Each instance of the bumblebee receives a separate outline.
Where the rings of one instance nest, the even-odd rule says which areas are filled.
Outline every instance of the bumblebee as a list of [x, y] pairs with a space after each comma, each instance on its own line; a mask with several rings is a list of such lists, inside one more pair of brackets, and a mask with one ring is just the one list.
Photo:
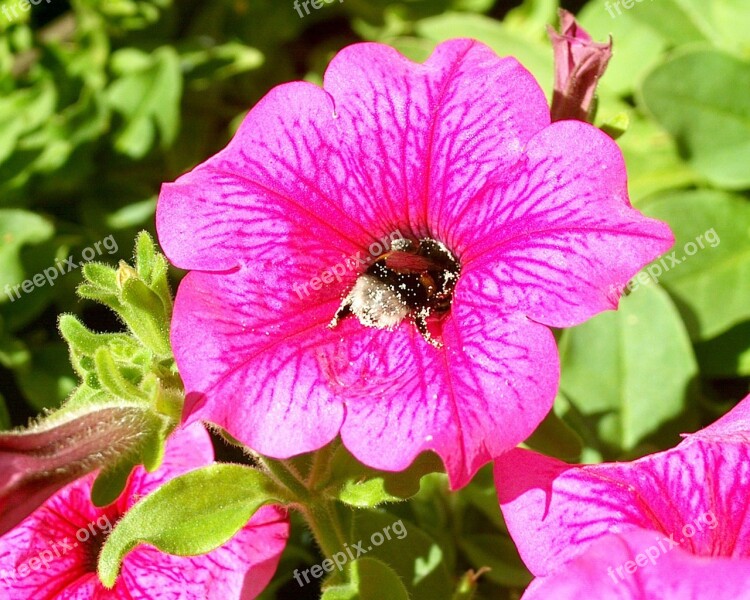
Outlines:
[[406, 239], [395, 240], [390, 251], [377, 258], [357, 280], [353, 288], [344, 299], [329, 326], [334, 327], [342, 319], [349, 315], [355, 315], [363, 325], [376, 328], [393, 329], [406, 318], [410, 318], [426, 341], [438, 349], [443, 345], [429, 334], [426, 320], [432, 315], [446, 314], [450, 309], [453, 292], [460, 270], [459, 264], [446, 247], [440, 242], [427, 238], [416, 242]]

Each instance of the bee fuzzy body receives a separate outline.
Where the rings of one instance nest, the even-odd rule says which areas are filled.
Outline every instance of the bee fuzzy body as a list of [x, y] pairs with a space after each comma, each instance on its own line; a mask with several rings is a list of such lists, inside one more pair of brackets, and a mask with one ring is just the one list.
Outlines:
[[434, 240], [424, 239], [416, 243], [409, 240], [397, 240], [391, 251], [378, 258], [357, 280], [353, 288], [344, 299], [331, 323], [332, 327], [349, 314], [355, 315], [364, 326], [392, 330], [409, 316], [419, 331], [431, 345], [438, 347], [443, 344], [431, 337], [427, 328], [427, 318], [433, 314], [443, 314], [448, 312], [460, 266], [444, 245]]

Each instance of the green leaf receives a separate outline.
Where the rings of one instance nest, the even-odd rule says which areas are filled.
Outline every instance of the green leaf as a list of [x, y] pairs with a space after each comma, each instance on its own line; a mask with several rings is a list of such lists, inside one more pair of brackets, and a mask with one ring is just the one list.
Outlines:
[[[171, 305], [165, 306], [163, 299], [137, 276], [126, 276], [120, 279], [121, 285], [120, 293], [123, 309], [119, 312], [133, 334], [137, 338], [148, 348], [159, 356], [171, 356], [172, 352], [169, 337], [169, 329]], [[122, 262], [121, 267], [118, 271], [118, 275], [123, 273], [136, 272]]]
[[157, 198], [152, 196], [146, 199], [130, 203], [106, 215], [105, 219], [105, 223], [108, 229], [121, 230], [143, 225], [153, 219], [155, 212]]
[[17, 209], [0, 209], [0, 304], [7, 302], [16, 302], [27, 293], [21, 289], [14, 291], [12, 287], [22, 282], [33, 274], [27, 272], [22, 261], [21, 252], [23, 247], [37, 245], [50, 239], [54, 233], [54, 228], [48, 220], [31, 212]]
[[739, 56], [750, 57], [750, 38], [747, 33], [750, 29], [750, 5], [744, 0], [714, 0], [703, 5], [703, 10], [712, 15], [712, 20], [722, 37], [724, 48], [735, 51]]
[[69, 357], [66, 345], [61, 343], [50, 343], [37, 348], [32, 348], [31, 352], [30, 361], [17, 371], [17, 381], [24, 395], [34, 409], [39, 412], [59, 407], [75, 388], [78, 383], [70, 364]]
[[628, 112], [624, 111], [615, 114], [614, 116], [599, 124], [600, 129], [609, 135], [612, 139], [616, 140], [626, 133], [630, 124], [630, 117]]
[[127, 362], [144, 368], [150, 365], [151, 353], [141, 345], [130, 335], [119, 333], [112, 333], [100, 334], [89, 331], [74, 315], [62, 315], [59, 320], [59, 328], [62, 336], [69, 346], [74, 367], [81, 377], [85, 377], [91, 372], [95, 372], [95, 364], [93, 360], [99, 348], [106, 347], [111, 351], [117, 363]]
[[524, 443], [529, 447], [541, 453], [570, 462], [578, 462], [583, 446], [582, 438], [572, 429], [552, 410], [540, 424], [534, 432]]
[[91, 494], [91, 499], [94, 505], [98, 507], [108, 506], [118, 498], [127, 485], [127, 481], [134, 467], [133, 461], [119, 461], [115, 464], [110, 466], [96, 477]]
[[[702, 0], [662, 0], [658, 2], [644, 2], [628, 10], [623, 8], [622, 11], [658, 33], [673, 45], [680, 45], [704, 41], [709, 41], [715, 38], [716, 34], [710, 22], [706, 17], [705, 4]], [[622, 18], [619, 10], [615, 7], [615, 19]]]
[[470, 483], [459, 492], [460, 501], [479, 510], [486, 519], [500, 531], [508, 532], [499, 507], [495, 482], [492, 464], [488, 464], [479, 470]]
[[729, 378], [750, 376], [750, 322], [745, 322], [716, 337], [695, 345], [695, 350], [701, 369], [702, 374], [709, 377], [722, 378]]
[[16, 369], [27, 363], [31, 357], [29, 350], [23, 342], [5, 331], [5, 321], [0, 314], [0, 364], [9, 369]]
[[421, 453], [408, 468], [400, 472], [387, 472], [374, 470], [361, 464], [342, 445], [337, 448], [332, 459], [330, 470], [330, 477], [325, 484], [329, 496], [352, 506], [361, 507], [373, 507], [386, 502], [400, 501], [410, 498], [419, 491], [421, 478], [426, 474], [443, 471], [443, 465], [438, 456], [430, 452]]
[[154, 241], [147, 232], [141, 231], [138, 235], [136, 241], [136, 270], [139, 276], [160, 299], [162, 305], [160, 309], [164, 314], [164, 318], [167, 322], [170, 320], [173, 301], [168, 280], [168, 263], [165, 257], [157, 251]]
[[731, 56], [710, 50], [694, 50], [677, 56], [655, 69], [644, 81], [640, 93], [642, 103], [675, 139], [692, 166], [713, 184], [730, 189], [744, 189], [750, 187], [750, 95], [736, 91], [750, 89], [750, 65]]
[[230, 464], [216, 464], [189, 472], [168, 482], [132, 507], [118, 523], [109, 536], [100, 555], [98, 571], [101, 580], [107, 588], [113, 587], [124, 556], [139, 544], [149, 544], [166, 553], [181, 556], [193, 556], [207, 553], [227, 542], [247, 523], [256, 511], [266, 504], [284, 502], [283, 494], [266, 474], [246, 466]]
[[18, 89], [0, 98], [0, 164], [12, 155], [24, 133], [30, 132], [44, 124], [52, 115], [55, 107], [56, 91], [51, 79], [44, 77], [34, 87]]
[[[649, 268], [655, 273], [660, 269], [659, 282], [672, 295], [693, 340], [703, 340], [714, 337], [750, 317], [750, 204], [741, 197], [714, 191], [686, 191], [659, 194], [642, 203], [639, 208], [648, 215], [668, 222], [676, 237], [676, 243], [670, 257], [653, 263]], [[678, 265], [672, 265], [673, 260], [679, 261]]]
[[647, 119], [632, 111], [628, 130], [618, 140], [618, 144], [621, 148], [626, 161], [629, 176], [628, 185], [631, 199], [636, 206], [645, 198], [654, 193], [673, 188], [680, 188], [692, 185], [700, 180], [699, 176], [679, 155], [675, 141], [652, 120]]
[[[691, 383], [698, 370], [688, 335], [677, 311], [666, 293], [654, 284], [641, 286], [622, 299], [619, 310], [602, 314], [581, 325], [564, 331], [560, 344], [562, 373], [561, 389], [573, 405], [586, 417], [594, 422], [599, 438], [615, 449], [632, 450], [648, 436], [655, 434], [668, 423], [682, 415], [690, 397]], [[678, 431], [668, 431], [676, 438]]]
[[116, 295], [118, 293], [117, 276], [116, 270], [110, 266], [95, 262], [88, 262], [82, 268], [83, 274], [90, 287], [100, 290], [107, 293]]
[[595, 0], [586, 4], [579, 15], [579, 22], [595, 40], [603, 41], [612, 35], [614, 52], [599, 86], [599, 94], [605, 97], [611, 94], [621, 97], [631, 94], [646, 73], [658, 63], [661, 55], [667, 46], [667, 40], [657, 31], [635, 18], [634, 11], [640, 9], [640, 5], [632, 11], [623, 10], [622, 14], [613, 19], [607, 7], [613, 7], [614, 3], [610, 0]]
[[532, 576], [521, 561], [514, 543], [508, 535], [492, 534], [465, 534], [458, 542], [462, 550], [466, 555], [475, 571], [485, 567], [490, 569], [484, 576], [501, 585], [509, 587], [524, 588], [530, 583]]
[[237, 42], [233, 42], [217, 45], [210, 45], [212, 40], [202, 39], [191, 45], [180, 48], [181, 65], [192, 86], [198, 89], [202, 89], [215, 84], [219, 81], [241, 73], [256, 69], [262, 65], [264, 60], [263, 54], [255, 48]]
[[[389, 565], [400, 577], [413, 600], [433, 600], [444, 597], [447, 591], [453, 588], [453, 582], [445, 564], [443, 551], [433, 538], [413, 523], [403, 518], [399, 518], [388, 512], [369, 509], [354, 512], [354, 525], [352, 529], [352, 541], [360, 541], [362, 550], [366, 551], [366, 558], [375, 558]], [[388, 528], [388, 535], [383, 534]]]
[[138, 237], [136, 243], [136, 269], [121, 260], [117, 270], [106, 265], [95, 263], [84, 264], [83, 273], [87, 282], [78, 287], [78, 294], [85, 298], [95, 300], [107, 306], [117, 313], [129, 328], [130, 332], [144, 348], [165, 359], [172, 359], [172, 352], [169, 337], [169, 330], [172, 307], [172, 300], [167, 277], [168, 265], [165, 258], [156, 252], [153, 242], [148, 234], [142, 232]]
[[504, 25], [513, 30], [524, 33], [528, 37], [539, 36], [541, 32], [545, 31], [546, 26], [556, 24], [558, 19], [559, 0], [524, 0], [521, 5], [510, 10], [503, 20]]
[[410, 596], [406, 588], [396, 572], [386, 564], [374, 558], [362, 558], [352, 563], [352, 581], [346, 585], [329, 587], [324, 592], [320, 600], [381, 600], [385, 597], [389, 600], [409, 600]]
[[709, 42], [723, 49], [735, 52], [741, 56], [748, 46], [747, 27], [750, 23], [750, 8], [744, 0], [712, 0], [708, 3], [703, 0], [661, 0], [657, 2], [645, 2], [638, 4], [631, 10], [623, 10], [623, 15], [616, 18], [628, 15], [655, 31], [671, 44], [676, 46], [700, 42]]
[[145, 156], [153, 146], [158, 131], [163, 146], [169, 146], [175, 138], [179, 124], [179, 104], [182, 92], [182, 76], [177, 52], [173, 48], [164, 46], [151, 53], [148, 65], [138, 64], [132, 70], [125, 73], [108, 88], [107, 97], [112, 108], [123, 116], [125, 123], [116, 136], [115, 147], [119, 152], [136, 159]]

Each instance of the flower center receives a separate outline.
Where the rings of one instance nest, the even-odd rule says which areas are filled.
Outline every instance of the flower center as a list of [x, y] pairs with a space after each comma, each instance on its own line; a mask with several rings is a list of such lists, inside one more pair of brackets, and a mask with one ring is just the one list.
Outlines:
[[379, 257], [357, 280], [353, 288], [344, 299], [331, 324], [332, 327], [349, 314], [356, 316], [363, 325], [370, 327], [392, 329], [407, 317], [411, 319], [426, 341], [437, 347], [443, 344], [431, 337], [427, 327], [427, 317], [446, 314], [450, 309], [454, 288], [460, 272], [460, 265], [443, 243], [425, 237], [417, 242], [406, 239], [395, 240], [390, 251]]
[[[85, 532], [87, 535], [85, 541], [81, 541], [81, 537], [77, 537], [84, 554], [84, 566], [87, 572], [96, 573], [97, 571], [99, 556], [104, 544], [107, 539], [112, 528], [112, 524], [117, 521], [117, 516], [109, 517], [103, 514], [96, 522], [97, 528], [82, 528], [78, 533]], [[109, 528], [105, 529], [101, 528], [100, 523], [104, 517]]]

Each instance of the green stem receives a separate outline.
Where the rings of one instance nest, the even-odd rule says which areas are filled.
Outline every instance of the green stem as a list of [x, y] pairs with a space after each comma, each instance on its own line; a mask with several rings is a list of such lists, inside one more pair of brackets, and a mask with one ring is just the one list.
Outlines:
[[339, 445], [334, 441], [320, 449], [315, 453], [312, 466], [307, 481], [308, 488], [314, 490], [326, 483], [325, 479], [326, 471], [330, 466], [334, 454]]
[[[276, 481], [291, 492], [295, 499], [295, 504], [300, 510], [316, 540], [324, 558], [329, 559], [338, 552], [344, 551], [345, 545], [350, 541], [344, 532], [336, 501], [325, 498], [322, 493], [317, 492], [315, 488], [326, 482], [320, 480], [330, 464], [331, 457], [336, 448], [333, 443], [316, 453], [310, 475], [306, 482], [290, 462], [259, 457], [261, 462]], [[348, 577], [348, 567], [341, 571], [335, 569], [328, 580], [329, 584], [344, 583]]]
[[[334, 501], [321, 500], [302, 507], [302, 512], [325, 559], [330, 559], [335, 553], [344, 551], [344, 546], [348, 541], [343, 531]], [[348, 574], [348, 566], [342, 571], [334, 570], [327, 582], [332, 585], [345, 582]]]
[[310, 500], [310, 492], [301, 477], [293, 466], [288, 461], [270, 459], [264, 457], [260, 457], [260, 461], [275, 479], [283, 486], [293, 493], [297, 500], [304, 505]]

